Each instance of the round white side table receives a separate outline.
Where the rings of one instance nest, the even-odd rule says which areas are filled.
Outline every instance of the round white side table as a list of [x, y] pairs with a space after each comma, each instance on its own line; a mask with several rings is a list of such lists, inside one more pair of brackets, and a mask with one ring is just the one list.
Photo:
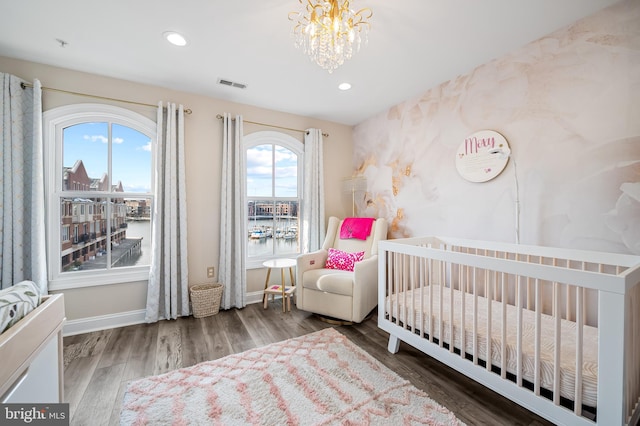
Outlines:
[[[268, 297], [270, 294], [273, 301], [276, 295], [282, 295], [282, 306], [283, 312], [291, 311], [291, 299], [295, 291], [295, 287], [293, 271], [293, 267], [296, 266], [296, 259], [278, 258], [280, 259], [273, 259], [263, 262], [263, 266], [267, 268], [267, 274], [265, 284], [263, 299], [264, 309], [267, 309]], [[281, 284], [268, 285], [272, 269], [280, 269], [281, 275]], [[291, 286], [286, 286], [285, 279], [285, 269], [288, 267], [291, 281]]]

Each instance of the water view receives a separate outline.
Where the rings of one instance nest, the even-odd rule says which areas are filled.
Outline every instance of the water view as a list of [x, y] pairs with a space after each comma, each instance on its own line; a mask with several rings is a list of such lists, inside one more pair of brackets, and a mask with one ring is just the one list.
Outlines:
[[139, 256], [130, 256], [128, 259], [120, 261], [117, 266], [134, 266], [138, 265], [143, 266], [150, 265], [151, 251], [151, 222], [148, 220], [142, 220], [138, 221], [128, 221], [127, 234], [126, 232], [127, 240], [134, 239], [142, 239], [140, 242]]
[[294, 217], [285, 217], [274, 220], [270, 218], [256, 218], [248, 220], [248, 246], [247, 248], [249, 257], [261, 257], [275, 254], [280, 255], [290, 255], [298, 253], [299, 249], [298, 238], [298, 219]]

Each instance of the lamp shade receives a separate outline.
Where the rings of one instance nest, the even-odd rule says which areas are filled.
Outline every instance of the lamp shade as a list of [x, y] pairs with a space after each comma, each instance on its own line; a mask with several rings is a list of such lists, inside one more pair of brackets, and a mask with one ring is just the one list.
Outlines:
[[343, 192], [351, 195], [352, 201], [352, 216], [355, 216], [355, 192], [365, 192], [367, 189], [367, 180], [365, 176], [353, 176], [351, 177], [343, 178], [342, 184]]
[[367, 191], [367, 180], [365, 176], [353, 176], [351, 177], [343, 178], [342, 184], [342, 188], [344, 193], [352, 194], [352, 193], [360, 191]]

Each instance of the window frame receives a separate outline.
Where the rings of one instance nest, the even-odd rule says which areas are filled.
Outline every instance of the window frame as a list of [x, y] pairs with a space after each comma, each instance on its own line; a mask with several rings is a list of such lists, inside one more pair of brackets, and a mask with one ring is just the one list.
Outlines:
[[[60, 290], [149, 280], [150, 266], [119, 267], [101, 270], [63, 272], [61, 265], [61, 222], [62, 210], [60, 202], [61, 197], [95, 198], [114, 197], [112, 191], [95, 191], [78, 189], [63, 191], [63, 134], [65, 128], [82, 123], [103, 122], [125, 126], [135, 130], [149, 137], [151, 141], [151, 193], [118, 193], [118, 198], [136, 198], [142, 195], [154, 202], [155, 184], [155, 169], [157, 145], [157, 131], [156, 122], [136, 112], [112, 105], [89, 103], [80, 103], [53, 108], [43, 113], [45, 202], [46, 206], [46, 241], [49, 290]], [[73, 239], [77, 231], [70, 225], [68, 238]]]
[[[248, 239], [245, 239], [245, 253], [246, 269], [252, 269], [263, 268], [263, 262], [271, 259], [287, 257], [295, 257], [301, 253], [301, 243], [300, 239], [303, 232], [301, 216], [304, 207], [303, 196], [304, 149], [304, 143], [290, 135], [285, 133], [274, 131], [257, 131], [244, 136], [242, 140], [243, 164], [242, 184], [244, 189], [243, 205], [245, 210], [245, 217], [248, 219], [248, 203], [252, 199], [294, 200], [298, 202], [298, 250], [296, 253], [284, 254], [274, 254], [262, 256], [249, 257], [248, 248]], [[247, 187], [247, 151], [251, 148], [263, 145], [269, 145], [278, 146], [288, 149], [298, 156], [297, 167], [297, 197], [279, 197], [275, 195], [269, 197], [259, 196], [254, 197], [250, 196]], [[248, 235], [248, 221], [247, 219], [243, 225], [243, 235]]]

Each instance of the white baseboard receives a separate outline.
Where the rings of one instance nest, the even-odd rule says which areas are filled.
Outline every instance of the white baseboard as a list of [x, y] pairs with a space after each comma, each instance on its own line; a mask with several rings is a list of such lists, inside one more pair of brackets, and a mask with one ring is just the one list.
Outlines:
[[108, 329], [144, 323], [146, 311], [144, 310], [131, 311], [106, 315], [84, 318], [73, 320], [68, 320], [65, 324], [63, 330], [63, 336], [69, 336]]
[[263, 291], [259, 291], [255, 292], [247, 293], [246, 298], [246, 302], [247, 304], [262, 303], [263, 301]]
[[[139, 310], [119, 313], [71, 320], [66, 321], [63, 330], [63, 336], [69, 336], [97, 331], [126, 326], [145, 323], [145, 318], [146, 310]], [[263, 291], [254, 292], [246, 294], [246, 304], [263, 303]], [[276, 298], [281, 298], [281, 296], [276, 296]]]

